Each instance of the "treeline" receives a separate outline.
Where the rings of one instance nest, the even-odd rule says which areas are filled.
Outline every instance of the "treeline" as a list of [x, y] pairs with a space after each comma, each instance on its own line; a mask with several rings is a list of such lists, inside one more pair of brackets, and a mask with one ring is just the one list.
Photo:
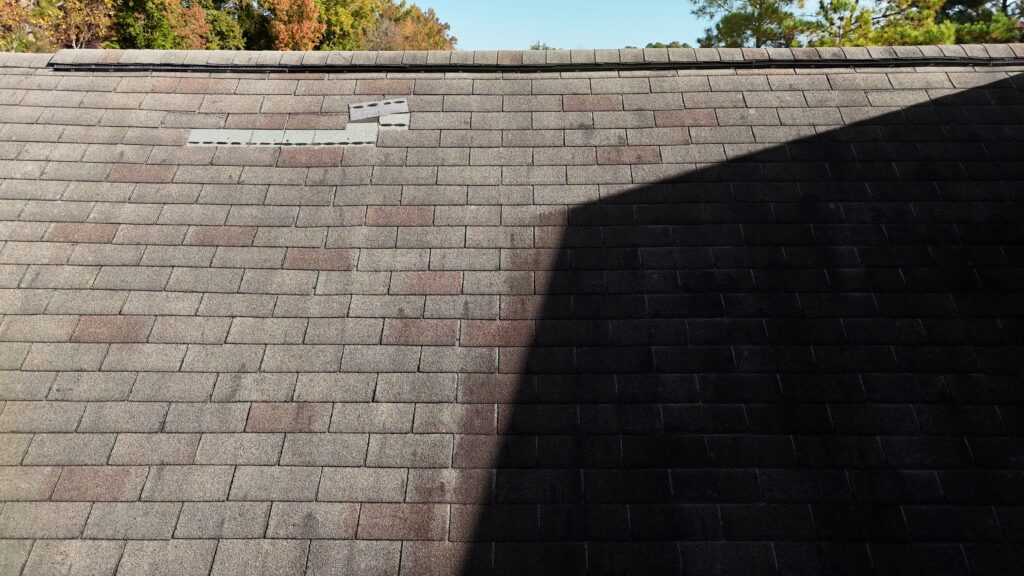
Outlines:
[[91, 48], [259, 50], [453, 50], [457, 41], [448, 24], [440, 20], [433, 10], [396, 0], [0, 0], [0, 51], [51, 51], [61, 48]]
[[803, 15], [804, 0], [695, 0], [694, 15], [713, 21], [698, 42], [703, 47], [741, 47], [852, 46], [949, 44], [958, 43], [1004, 43], [1024, 40], [1024, 6], [1021, 0], [820, 0], [816, 12]]

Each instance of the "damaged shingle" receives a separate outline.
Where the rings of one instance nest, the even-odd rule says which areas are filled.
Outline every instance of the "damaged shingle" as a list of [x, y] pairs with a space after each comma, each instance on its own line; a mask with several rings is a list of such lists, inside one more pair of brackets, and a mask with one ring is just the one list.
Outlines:
[[[396, 130], [408, 130], [410, 117], [406, 100], [389, 100], [353, 105], [353, 110], [362, 115], [359, 119], [372, 118], [379, 118], [379, 122], [351, 122], [342, 130], [255, 130], [233, 129], [192, 129], [186, 144], [193, 146], [362, 146], [375, 145], [379, 129]], [[395, 112], [382, 115], [378, 112], [391, 110]]]
[[406, 98], [396, 99], [349, 104], [349, 116], [351, 121], [357, 121], [384, 116], [392, 114], [404, 114], [409, 112], [408, 104]]

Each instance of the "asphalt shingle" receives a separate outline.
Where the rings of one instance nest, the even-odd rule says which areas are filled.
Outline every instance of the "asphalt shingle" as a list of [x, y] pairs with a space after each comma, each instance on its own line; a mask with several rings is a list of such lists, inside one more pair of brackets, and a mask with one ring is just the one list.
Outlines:
[[[1022, 45], [837, 49], [650, 49], [453, 53], [340, 53], [87, 51], [0, 56], [0, 533], [0, 572], [241, 574], [774, 573], [907, 573], [933, 566], [964, 573], [1018, 573], [1022, 496], [1020, 446], [1021, 302]], [[191, 139], [239, 137], [239, 145], [189, 145]], [[202, 66], [255, 66], [207, 74]]]

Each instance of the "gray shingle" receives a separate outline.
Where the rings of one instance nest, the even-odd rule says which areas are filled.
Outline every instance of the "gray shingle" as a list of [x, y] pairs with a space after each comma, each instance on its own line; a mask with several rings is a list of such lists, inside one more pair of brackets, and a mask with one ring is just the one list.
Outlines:
[[225, 540], [219, 543], [211, 574], [218, 575], [251, 574], [262, 574], [271, 573], [285, 575], [300, 575], [304, 573], [308, 543], [304, 540]]
[[180, 502], [152, 503], [133, 502], [131, 503], [100, 503], [94, 504], [83, 534], [84, 538], [105, 539], [133, 539], [152, 540], [167, 539], [171, 537], [182, 505]]
[[168, 405], [164, 403], [134, 402], [95, 402], [89, 403], [78, 426], [79, 432], [157, 432], [162, 428], [168, 409]]
[[199, 434], [118, 434], [109, 458], [109, 464], [121, 465], [192, 464], [200, 438]]
[[164, 541], [135, 541], [126, 543], [123, 555], [117, 573], [132, 574], [164, 574], [172, 570], [178, 574], [199, 576], [208, 574], [213, 563], [217, 542], [210, 540], [168, 540]]
[[125, 543], [114, 541], [90, 540], [39, 540], [31, 547], [32, 551], [22, 573], [27, 575], [42, 574], [115, 574]]
[[207, 503], [184, 503], [175, 532], [175, 538], [258, 538], [263, 536], [266, 528], [271, 506], [270, 502], [211, 502]]
[[267, 501], [313, 501], [320, 479], [320, 467], [266, 467], [238, 466], [231, 487], [230, 500]]
[[400, 557], [400, 547], [397, 542], [345, 541], [329, 541], [319, 540], [310, 543], [308, 567], [309, 573], [319, 576], [328, 576], [355, 573], [377, 576], [398, 574]]
[[76, 538], [80, 536], [90, 512], [90, 503], [18, 502], [5, 504], [0, 516], [0, 536], [11, 539], [22, 538]]
[[320, 434], [289, 433], [287, 437], [281, 455], [281, 463], [287, 465], [361, 466], [365, 462], [366, 450], [368, 439], [365, 434]]
[[222, 501], [226, 499], [234, 470], [229, 466], [212, 466], [203, 465], [199, 466], [152, 466], [140, 499], [147, 501], [167, 501], [171, 502], [188, 501]]
[[[101, 465], [107, 462], [115, 441], [115, 434], [44, 434], [32, 436], [30, 445], [26, 441], [16, 443], [13, 439], [18, 436], [8, 434], [12, 439], [12, 444], [21, 444], [27, 447], [27, 451], [21, 450], [24, 455], [22, 463], [26, 465]], [[20, 438], [28, 440], [27, 435]]]
[[451, 435], [435, 434], [376, 434], [370, 436], [370, 440], [367, 459], [367, 465], [373, 467], [445, 467], [450, 465], [452, 452], [452, 439]]
[[203, 434], [195, 455], [195, 463], [206, 465], [226, 464], [249, 465], [272, 465], [277, 463], [280, 455], [284, 439], [284, 434], [260, 433], [254, 433], [249, 432], [236, 434]]

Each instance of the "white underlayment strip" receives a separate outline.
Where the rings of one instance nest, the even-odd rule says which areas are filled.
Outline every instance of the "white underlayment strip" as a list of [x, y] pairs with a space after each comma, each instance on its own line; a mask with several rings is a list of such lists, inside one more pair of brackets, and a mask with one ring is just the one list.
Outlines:
[[[343, 130], [254, 130], [232, 129], [192, 129], [186, 145], [197, 146], [375, 146], [379, 130], [408, 130], [410, 119], [407, 101], [403, 99], [355, 104], [350, 105], [350, 122]], [[360, 122], [356, 121], [371, 118], [379, 119], [379, 122]]]
[[187, 144], [195, 146], [298, 146], [375, 145], [379, 126], [374, 124], [351, 124], [342, 130], [220, 130], [196, 129], [191, 131]]

